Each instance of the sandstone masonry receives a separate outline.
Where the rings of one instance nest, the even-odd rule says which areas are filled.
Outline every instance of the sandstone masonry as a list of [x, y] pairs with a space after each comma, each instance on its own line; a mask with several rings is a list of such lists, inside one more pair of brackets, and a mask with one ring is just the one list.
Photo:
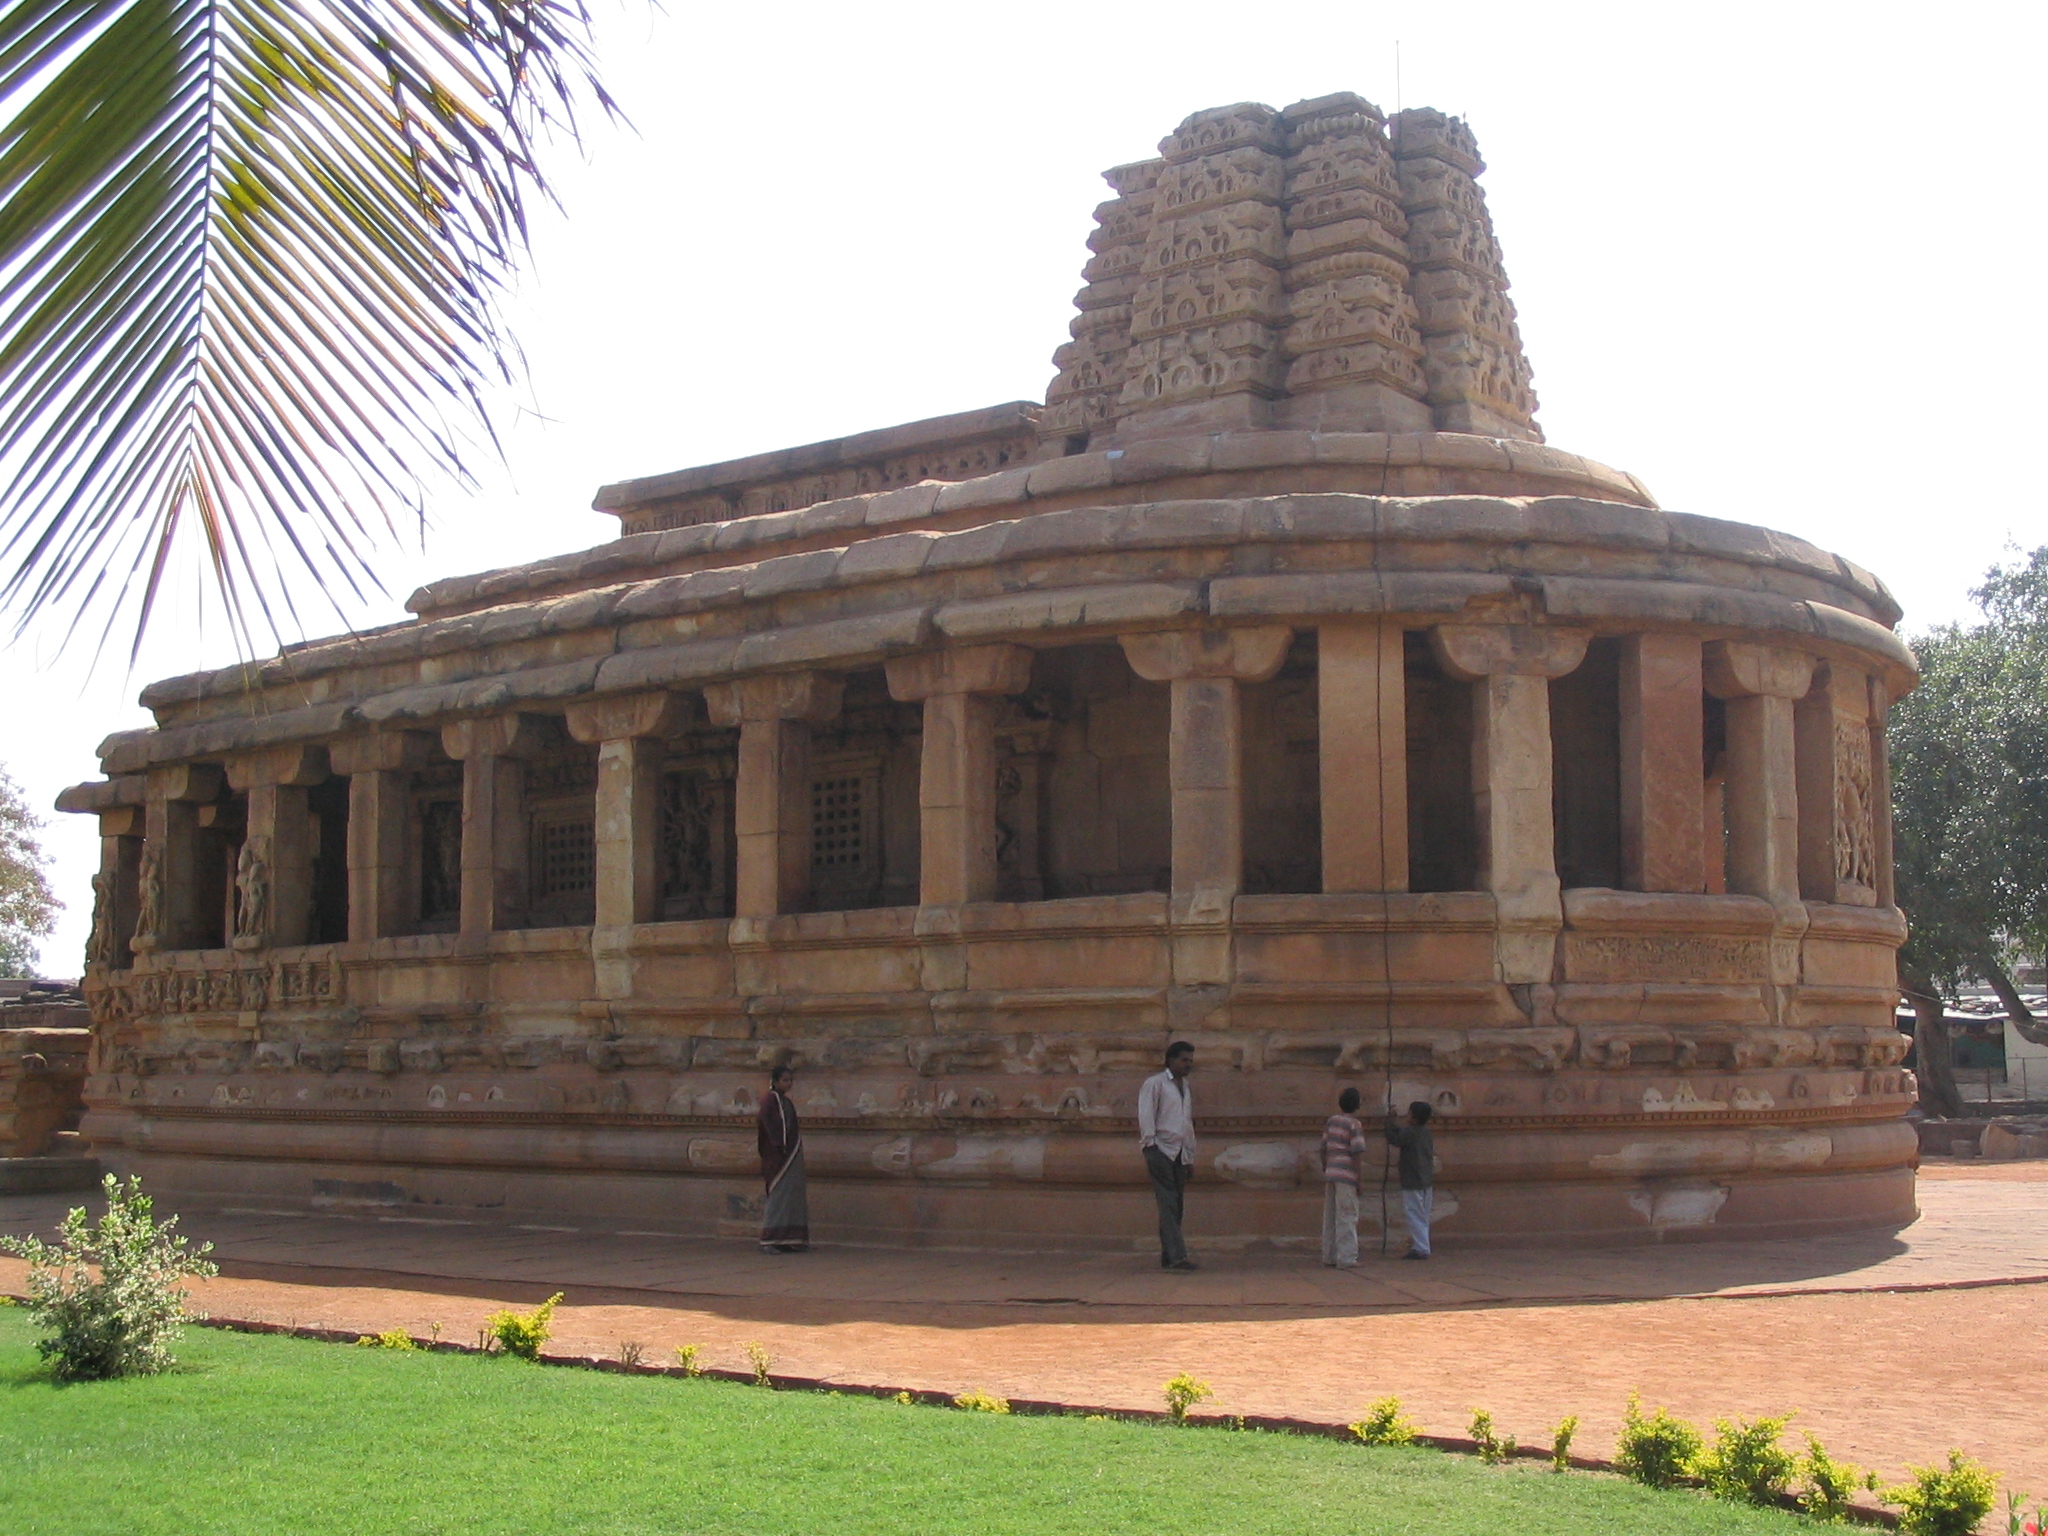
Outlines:
[[439, 1207], [746, 1232], [757, 1200], [750, 1112], [769, 1064], [796, 1061], [821, 1233], [865, 1241], [1126, 1247], [1149, 1229], [1133, 1095], [1171, 1037], [1197, 1044], [1203, 1140], [1196, 1241], [1306, 1243], [1315, 1229], [1315, 1132], [1340, 1087], [1439, 1106], [1445, 1240], [1507, 1241], [1885, 1226], [1912, 1217], [1912, 1087], [1897, 1030], [1884, 716], [1915, 675], [1884, 586], [1851, 563], [1768, 529], [1662, 510], [1638, 479], [1543, 443], [1469, 129], [1427, 108], [1394, 116], [1352, 95], [1197, 112], [1149, 160], [1110, 171], [1071, 334], [1046, 397], [602, 488], [622, 536], [595, 549], [423, 587], [405, 623], [146, 688], [156, 726], [104, 742], [101, 779], [66, 790], [60, 808], [98, 817], [104, 848], [86, 986], [95, 1025], [84, 1129], [104, 1159], [172, 1190], [349, 1208]]

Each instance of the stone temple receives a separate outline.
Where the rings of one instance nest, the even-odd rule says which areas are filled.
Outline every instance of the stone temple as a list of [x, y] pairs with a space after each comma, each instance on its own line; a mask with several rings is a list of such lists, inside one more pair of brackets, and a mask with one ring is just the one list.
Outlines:
[[760, 1195], [751, 1112], [771, 1061], [794, 1057], [821, 1236], [874, 1243], [1149, 1249], [1154, 1217], [1135, 1141], [1134, 1092], [1175, 1036], [1195, 1043], [1201, 1150], [1189, 1232], [1209, 1248], [1314, 1240], [1317, 1132], [1339, 1088], [1439, 1107], [1443, 1241], [1611, 1240], [1898, 1225], [1914, 1216], [1913, 1079], [1900, 1065], [1884, 716], [1915, 676], [1886, 588], [1855, 564], [1765, 528], [1662, 510], [1638, 479], [1544, 444], [1469, 131], [1459, 119], [1341, 96], [1197, 112], [1148, 160], [1110, 171], [1075, 317], [1044, 406], [1019, 402], [602, 488], [621, 536], [595, 549], [426, 586], [405, 623], [146, 688], [155, 728], [113, 736], [61, 808], [99, 816], [104, 851], [87, 984], [96, 1035], [83, 1129], [104, 1159], [175, 1195], [277, 1206], [565, 1218], [671, 1232], [750, 1232]]

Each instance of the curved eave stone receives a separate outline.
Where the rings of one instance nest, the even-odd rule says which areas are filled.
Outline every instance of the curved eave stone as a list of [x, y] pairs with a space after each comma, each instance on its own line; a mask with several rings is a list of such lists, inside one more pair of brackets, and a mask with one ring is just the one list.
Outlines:
[[271, 661], [166, 680], [144, 689], [142, 701], [154, 709], [305, 684], [323, 676], [649, 618], [677, 617], [767, 599], [894, 581], [934, 572], [1024, 560], [1112, 551], [1326, 540], [1512, 545], [1536, 543], [1707, 557], [1783, 571], [1838, 587], [1888, 621], [1897, 618], [1896, 603], [1869, 574], [1807, 543], [1763, 528], [1576, 497], [1507, 498], [1465, 496], [1382, 498], [1344, 491], [1263, 497], [1158, 502], [1052, 511], [948, 533], [915, 530], [847, 545], [509, 604], [298, 649]]

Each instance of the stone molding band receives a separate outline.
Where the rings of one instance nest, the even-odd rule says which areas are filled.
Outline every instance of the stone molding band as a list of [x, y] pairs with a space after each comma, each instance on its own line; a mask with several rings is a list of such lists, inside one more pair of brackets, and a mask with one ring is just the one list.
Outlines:
[[[171, 715], [212, 698], [248, 708], [263, 691], [302, 689], [334, 673], [411, 663], [486, 646], [506, 646], [824, 593], [855, 593], [875, 586], [1003, 568], [1024, 561], [1070, 559], [1092, 563], [1060, 586], [1116, 585], [1100, 568], [1105, 558], [1156, 550], [1226, 550], [1235, 545], [1365, 544], [1344, 574], [1414, 580], [1373, 602], [1368, 594], [1345, 599], [1346, 611], [1396, 611], [1408, 591], [1420, 612], [1456, 611], [1460, 579], [1474, 584], [1474, 566], [1524, 565], [1524, 579], [1543, 579], [1566, 604], [1591, 616], [1610, 596], [1597, 579], [1543, 571], [1529, 559], [1532, 550], [1594, 548], [1647, 567], [1622, 587], [1685, 586], [1688, 576], [1742, 570], [1759, 589], [1787, 582], [1804, 590], [1775, 593], [1716, 582], [1691, 582], [1732, 607], [1721, 613], [1693, 609], [1701, 594], [1668, 595], [1685, 622], [1742, 626], [1752, 623], [1741, 600], [1804, 602], [1861, 617], [1880, 633], [1898, 612], [1887, 591], [1861, 569], [1798, 541], [1745, 525], [1577, 498], [1436, 497], [1395, 500], [1365, 495], [1326, 493], [1229, 500], [1194, 500], [1046, 512], [949, 533], [922, 531], [893, 534], [835, 548], [585, 590], [549, 601], [515, 600], [510, 607], [407, 624], [344, 641], [295, 648], [268, 662], [152, 683], [142, 701]], [[1454, 556], [1443, 570], [1401, 569], [1387, 559], [1409, 546], [1511, 546], [1516, 555]], [[1788, 618], [1780, 608], [1770, 627], [1813, 634], [1817, 621]], [[763, 659], [757, 666], [789, 665], [799, 658]], [[777, 628], [798, 616], [776, 612]], [[623, 656], [636, 637], [620, 635]], [[1211, 579], [1240, 575], [1220, 568]]]

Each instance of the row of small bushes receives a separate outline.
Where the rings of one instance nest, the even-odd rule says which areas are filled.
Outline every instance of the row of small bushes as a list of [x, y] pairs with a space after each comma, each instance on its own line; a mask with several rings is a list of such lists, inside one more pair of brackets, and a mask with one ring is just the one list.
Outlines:
[[[1698, 1485], [1714, 1497], [1766, 1507], [1792, 1504], [1821, 1522], [1840, 1522], [1850, 1517], [1855, 1493], [1868, 1489], [1899, 1512], [1899, 1528], [1909, 1536], [1968, 1536], [1993, 1507], [1996, 1479], [1984, 1466], [1952, 1449], [1945, 1464], [1914, 1468], [1909, 1482], [1879, 1490], [1875, 1474], [1831, 1456], [1817, 1436], [1807, 1432], [1804, 1452], [1788, 1451], [1782, 1440], [1793, 1414], [1746, 1420], [1717, 1419], [1712, 1443], [1693, 1425], [1661, 1408], [1645, 1414], [1639, 1395], [1630, 1395], [1614, 1459], [1615, 1469], [1652, 1488]], [[1390, 1446], [1414, 1443], [1419, 1431], [1402, 1413], [1398, 1397], [1377, 1400], [1350, 1430], [1365, 1445]], [[1519, 1453], [1515, 1438], [1497, 1432], [1490, 1413], [1476, 1409], [1468, 1433], [1483, 1461], [1498, 1465]], [[2018, 1496], [2008, 1498], [2010, 1536], [2048, 1536], [2048, 1511], [2023, 1512]], [[1578, 1417], [1566, 1416], [1553, 1432], [1548, 1458], [1556, 1472], [1568, 1470]]]

